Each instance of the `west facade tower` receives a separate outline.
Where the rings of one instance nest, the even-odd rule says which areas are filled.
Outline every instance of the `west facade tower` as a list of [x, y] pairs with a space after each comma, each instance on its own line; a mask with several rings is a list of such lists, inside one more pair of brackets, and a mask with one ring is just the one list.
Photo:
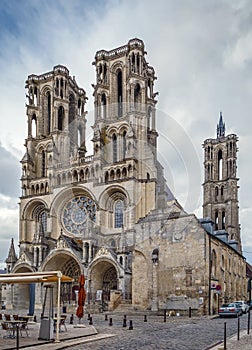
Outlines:
[[210, 217], [214, 223], [214, 228], [216, 231], [221, 230], [227, 231], [229, 240], [233, 240], [237, 242], [239, 251], [241, 252], [241, 243], [239, 217], [238, 192], [237, 163], [237, 154], [238, 150], [237, 145], [238, 139], [237, 135], [233, 134], [225, 135], [225, 123], [223, 122], [222, 113], [220, 114], [219, 122], [217, 126], [217, 137], [214, 139], [209, 139], [205, 140], [203, 145], [204, 151], [204, 156], [205, 178], [203, 185], [203, 217]]

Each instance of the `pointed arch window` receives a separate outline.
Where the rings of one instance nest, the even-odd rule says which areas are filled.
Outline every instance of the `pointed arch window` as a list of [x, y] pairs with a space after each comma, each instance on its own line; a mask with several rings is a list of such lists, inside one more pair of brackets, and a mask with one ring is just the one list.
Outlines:
[[63, 129], [64, 114], [64, 110], [63, 106], [60, 106], [58, 110], [58, 130], [62, 131]]
[[51, 127], [51, 95], [49, 91], [47, 93], [47, 127], [46, 134], [48, 135], [50, 133]]
[[44, 235], [47, 231], [47, 221], [48, 215], [44, 205], [38, 205], [34, 210], [33, 215], [33, 219], [35, 219], [36, 223], [36, 230], [35, 234], [39, 234], [40, 236], [44, 236]]
[[140, 109], [141, 99], [141, 89], [139, 84], [137, 83], [134, 90], [134, 101], [135, 109], [139, 109], [138, 110]]
[[39, 234], [43, 236], [44, 236], [47, 230], [47, 213], [44, 211], [40, 213], [39, 218]]
[[42, 152], [42, 158], [41, 162], [42, 162], [41, 166], [42, 174], [41, 172], [42, 177], [45, 177], [46, 175], [46, 157], [44, 149]]
[[148, 109], [148, 112], [147, 119], [148, 117], [147, 122], [147, 130], [148, 132], [151, 128], [152, 114], [152, 110], [151, 105]]
[[74, 124], [75, 116], [75, 100], [73, 94], [70, 94], [69, 99], [69, 111], [68, 122], [68, 126], [70, 138], [70, 153], [74, 151], [75, 143], [76, 143], [75, 136], [75, 122]]
[[31, 128], [31, 133], [33, 138], [35, 138], [37, 135], [37, 119], [35, 114], [34, 113], [32, 117]]
[[123, 212], [124, 208], [123, 201], [121, 200], [117, 200], [115, 203], [115, 210], [114, 208], [115, 216], [115, 228], [119, 228], [123, 227]]
[[102, 94], [101, 101], [101, 117], [104, 119], [106, 119], [106, 110], [107, 106], [106, 95], [104, 94]]
[[222, 226], [221, 224], [223, 231], [225, 228], [225, 212], [223, 209], [222, 214]]
[[217, 203], [218, 200], [219, 190], [217, 186], [215, 189], [215, 200]]
[[120, 70], [118, 70], [117, 75], [117, 95], [118, 111], [118, 117], [121, 117], [123, 112], [122, 107], [123, 96], [122, 95], [122, 71]]
[[116, 134], [113, 134], [112, 138], [113, 154], [113, 162], [116, 162], [117, 160], [117, 138]]
[[218, 155], [218, 180], [222, 180], [223, 178], [223, 171], [222, 173], [223, 167], [223, 159], [222, 150], [219, 150]]
[[126, 134], [127, 134], [125, 130], [123, 133], [123, 159], [125, 159], [126, 155]]
[[218, 230], [219, 223], [218, 220], [218, 211], [216, 211], [215, 214], [215, 230]]
[[217, 256], [215, 250], [212, 251], [211, 267], [211, 271], [212, 277], [216, 276], [217, 260]]

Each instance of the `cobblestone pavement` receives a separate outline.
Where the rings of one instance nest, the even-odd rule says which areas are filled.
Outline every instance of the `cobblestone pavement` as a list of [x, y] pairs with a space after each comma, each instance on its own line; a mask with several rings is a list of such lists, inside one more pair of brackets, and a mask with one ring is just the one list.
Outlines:
[[[248, 315], [243, 315], [240, 319], [240, 339], [238, 343], [237, 338], [237, 332], [238, 320], [234, 318], [219, 319], [206, 316], [202, 317], [175, 316], [167, 318], [165, 323], [163, 316], [159, 316], [147, 315], [147, 322], [144, 322], [144, 315], [138, 313], [133, 315], [127, 315], [127, 326], [123, 328], [123, 322], [124, 314], [109, 314], [105, 321], [105, 314], [96, 314], [92, 315], [93, 325], [98, 332], [97, 336], [92, 336], [84, 338], [80, 329], [79, 338], [73, 340], [74, 335], [72, 330], [75, 325], [68, 325], [68, 332], [61, 333], [61, 343], [51, 343], [45, 342], [39, 345], [37, 340], [39, 325], [34, 323], [30, 327], [30, 333], [34, 330], [34, 335], [30, 334], [30, 337], [21, 339], [20, 344], [27, 349], [45, 350], [49, 348], [56, 350], [68, 348], [72, 350], [80, 350], [84, 349], [93, 350], [152, 350], [156, 349], [160, 350], [164, 349], [169, 350], [217, 350], [224, 349], [222, 342], [224, 338], [224, 323], [226, 323], [227, 335], [227, 350], [252, 350], [252, 328], [247, 336], [247, 325]], [[0, 349], [14, 349], [16, 346], [8, 347], [1, 335], [0, 345]], [[90, 327], [86, 314], [83, 321], [86, 326]], [[129, 330], [129, 322], [131, 319], [133, 323], [133, 329]], [[109, 323], [111, 316], [113, 324], [110, 327]], [[15, 345], [13, 340], [7, 343]], [[77, 323], [76, 315], [73, 323]], [[64, 337], [70, 340], [63, 340]]]
[[[132, 349], [141, 350], [141, 349], [148, 350], [160, 349], [173, 350], [204, 350], [208, 349], [215, 344], [220, 343], [224, 337], [224, 322], [226, 322], [227, 330], [227, 338], [237, 333], [237, 327], [238, 323], [237, 319], [229, 318], [224, 319], [204, 317], [186, 317], [176, 316], [167, 318], [167, 322], [164, 322], [163, 316], [148, 316], [146, 323], [143, 316], [127, 316], [127, 327], [123, 327], [123, 315], [111, 315], [113, 321], [113, 325], [109, 326], [110, 315], [106, 322], [104, 315], [93, 315], [94, 325], [100, 334], [105, 333], [117, 334], [115, 337], [102, 340], [96, 342], [88, 343], [88, 350], [134, 350]], [[247, 326], [247, 315], [243, 315], [240, 319], [240, 325], [241, 333]], [[71, 350], [76, 350], [87, 349], [87, 344], [80, 344], [76, 346], [71, 346]], [[133, 329], [129, 331], [129, 320], [133, 321]], [[235, 347], [229, 349], [238, 350], [237, 344]], [[222, 348], [220, 344], [216, 349]], [[252, 344], [250, 347], [245, 349], [252, 349]]]

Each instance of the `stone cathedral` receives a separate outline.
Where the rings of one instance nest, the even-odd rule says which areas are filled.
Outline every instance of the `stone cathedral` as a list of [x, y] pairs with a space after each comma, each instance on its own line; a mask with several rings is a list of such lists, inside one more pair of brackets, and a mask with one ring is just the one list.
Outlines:
[[[242, 254], [238, 213], [238, 179], [236, 173], [237, 143], [238, 139], [236, 135], [225, 136], [225, 126], [221, 115], [217, 128], [217, 138], [204, 141], [205, 169], [203, 208], [204, 218], [199, 220], [194, 214], [187, 214], [167, 186], [162, 167], [157, 158], [156, 106], [157, 102], [154, 85], [156, 78], [154, 68], [146, 61], [146, 53], [143, 41], [135, 37], [125, 45], [109, 51], [103, 50], [96, 52], [93, 64], [96, 72], [96, 80], [93, 86], [94, 107], [93, 136], [93, 155], [87, 155], [86, 142], [86, 126], [88, 114], [85, 108], [87, 97], [84, 89], [80, 87], [65, 66], [57, 65], [49, 72], [39, 75], [31, 74], [26, 81], [26, 92], [27, 136], [25, 142], [25, 153], [21, 161], [22, 169], [20, 207], [19, 253], [17, 258], [12, 241], [6, 261], [8, 272], [25, 272], [61, 270], [63, 274], [74, 278], [74, 283], [64, 283], [61, 293], [61, 305], [75, 306], [79, 275], [84, 272], [87, 296], [86, 307], [93, 312], [126, 308], [155, 311], [165, 309], [187, 311], [190, 306], [196, 314], [210, 314], [216, 312], [218, 299], [224, 302], [246, 298], [246, 261]], [[20, 308], [28, 307], [30, 289], [29, 285], [7, 286], [7, 307]], [[35, 288], [35, 308], [41, 308], [44, 287], [38, 283]]]

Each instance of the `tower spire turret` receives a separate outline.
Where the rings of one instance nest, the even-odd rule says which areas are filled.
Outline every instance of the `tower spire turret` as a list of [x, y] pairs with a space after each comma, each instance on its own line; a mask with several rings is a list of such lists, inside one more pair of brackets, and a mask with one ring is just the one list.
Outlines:
[[219, 124], [218, 122], [217, 127], [217, 138], [224, 137], [225, 135], [225, 123], [223, 123], [222, 112], [220, 112]]

